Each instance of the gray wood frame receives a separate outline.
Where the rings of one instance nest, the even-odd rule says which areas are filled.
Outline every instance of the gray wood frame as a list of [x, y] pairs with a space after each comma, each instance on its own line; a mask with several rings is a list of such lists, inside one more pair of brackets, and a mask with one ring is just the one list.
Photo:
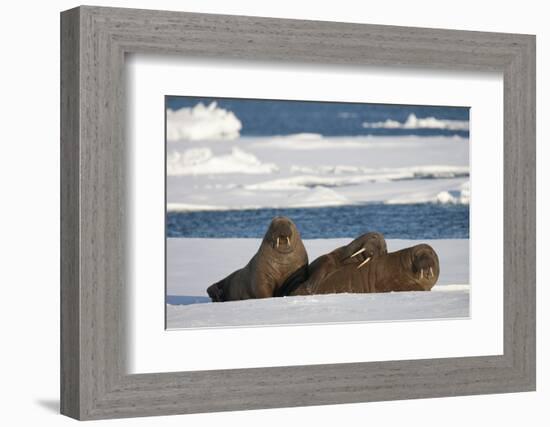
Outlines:
[[[329, 404], [535, 390], [535, 36], [476, 32], [157, 11], [90, 7], [84, 6], [61, 13], [61, 413], [79, 419], [94, 419]], [[486, 70], [504, 73], [504, 355], [494, 356], [206, 371], [127, 375], [125, 368], [125, 287], [126, 269], [124, 96], [124, 59], [126, 53], [174, 54], [198, 57], [214, 57], [347, 65], [385, 65], [460, 70]]]

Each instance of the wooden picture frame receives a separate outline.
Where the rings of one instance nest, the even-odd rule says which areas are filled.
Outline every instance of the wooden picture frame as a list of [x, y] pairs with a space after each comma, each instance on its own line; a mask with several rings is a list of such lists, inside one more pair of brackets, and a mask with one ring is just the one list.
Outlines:
[[[492, 33], [187, 13], [82, 6], [61, 13], [61, 413], [80, 420], [300, 406], [535, 390], [535, 37], [531, 35]], [[145, 374], [126, 374], [125, 279], [126, 275], [124, 81], [124, 62], [126, 53], [174, 54], [233, 59], [256, 59], [351, 66], [372, 65], [503, 72], [504, 89], [504, 264], [503, 355], [416, 360]]]

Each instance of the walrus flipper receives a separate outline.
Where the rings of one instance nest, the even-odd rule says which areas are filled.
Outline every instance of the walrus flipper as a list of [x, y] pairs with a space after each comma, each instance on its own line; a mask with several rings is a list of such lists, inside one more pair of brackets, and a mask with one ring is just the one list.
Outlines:
[[289, 276], [285, 281], [282, 286], [275, 291], [274, 297], [281, 297], [289, 295], [304, 282], [308, 279], [309, 275], [308, 265], [305, 264]]
[[223, 294], [223, 284], [225, 281], [225, 279], [221, 281], [214, 284], [207, 288], [207, 292], [213, 303], [214, 302], [222, 302], [224, 301]]
[[222, 302], [226, 301], [226, 294], [224, 290], [230, 283], [232, 279], [238, 271], [236, 271], [231, 274], [225, 278], [213, 284], [207, 288], [207, 292], [209, 296], [212, 300], [212, 302]]

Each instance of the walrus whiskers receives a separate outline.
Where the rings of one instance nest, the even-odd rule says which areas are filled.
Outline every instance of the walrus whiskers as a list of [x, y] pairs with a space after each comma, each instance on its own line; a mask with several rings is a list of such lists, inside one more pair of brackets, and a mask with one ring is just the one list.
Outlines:
[[360, 254], [365, 251], [366, 251], [366, 248], [362, 248], [360, 249], [351, 255], [350, 258], [352, 258]]
[[365, 259], [357, 268], [358, 269], [359, 269], [371, 260], [371, 257], [369, 257]]

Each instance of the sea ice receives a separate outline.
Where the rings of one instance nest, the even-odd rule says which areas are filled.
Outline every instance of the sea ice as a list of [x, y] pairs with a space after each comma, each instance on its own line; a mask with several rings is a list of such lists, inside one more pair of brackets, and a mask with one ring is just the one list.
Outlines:
[[270, 173], [278, 170], [277, 166], [272, 163], [263, 163], [258, 160], [256, 156], [243, 150], [238, 147], [232, 147], [230, 154], [215, 156], [210, 148], [204, 147], [188, 149], [182, 152], [178, 151], [173, 151], [168, 154], [167, 159], [167, 175], [171, 176], [184, 175], [205, 175], [235, 173], [246, 174], [261, 174]]
[[189, 108], [183, 108], [175, 110], [167, 109], [167, 137], [168, 141], [178, 141], [182, 140], [195, 141], [209, 139], [234, 139], [238, 137], [242, 126], [240, 120], [235, 116], [233, 112], [218, 107], [216, 102], [213, 102], [207, 106], [201, 103]]
[[167, 151], [167, 198], [169, 210], [205, 210], [296, 207], [370, 203], [469, 203], [469, 190], [463, 186], [469, 183], [469, 145], [467, 139], [455, 137], [324, 137], [314, 134], [301, 134], [281, 137], [242, 138], [232, 141], [232, 147], [210, 140], [182, 143], [169, 141]]
[[[469, 241], [465, 239], [431, 240], [426, 242], [433, 246], [439, 254], [441, 270], [440, 278], [431, 292], [414, 292], [379, 294], [346, 294], [290, 297], [218, 303], [211, 303], [205, 291], [208, 286], [245, 265], [260, 245], [260, 239], [220, 239], [172, 238], [167, 240], [167, 328], [180, 328], [312, 323], [402, 320], [469, 317]], [[349, 239], [316, 239], [304, 241], [310, 260], [339, 246], [349, 243]], [[393, 251], [418, 243], [419, 241], [388, 239], [388, 250]], [[213, 258], [211, 254], [224, 254]]]
[[438, 129], [469, 131], [469, 121], [436, 119], [435, 117], [418, 118], [415, 114], [410, 114], [405, 122], [402, 123], [391, 119], [381, 122], [363, 122], [363, 128], [374, 128], [397, 129]]

